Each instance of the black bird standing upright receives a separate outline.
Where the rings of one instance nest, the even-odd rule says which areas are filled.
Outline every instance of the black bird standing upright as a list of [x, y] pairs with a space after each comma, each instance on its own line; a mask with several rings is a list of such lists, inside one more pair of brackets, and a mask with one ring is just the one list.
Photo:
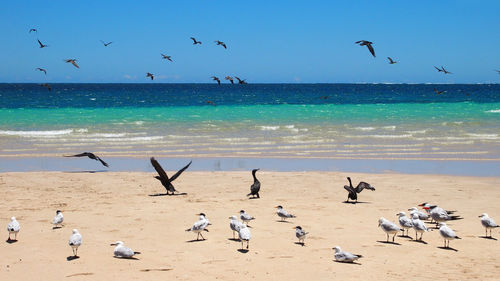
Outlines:
[[373, 56], [374, 58], [375, 56], [376, 58], [374, 49], [371, 44], [373, 44], [373, 42], [368, 41], [364, 40], [360, 40], [360, 41], [355, 42], [355, 44], [359, 44], [361, 46], [367, 46], [368, 49]]
[[349, 178], [348, 176], [347, 178], [349, 182], [349, 186], [345, 185], [344, 186], [345, 189], [349, 192], [347, 201], [345, 202], [349, 202], [349, 199], [354, 200], [357, 202], [357, 193], [359, 193], [365, 188], [370, 190], [375, 191], [375, 188], [369, 184], [365, 182], [359, 182], [356, 188], [353, 187], [350, 176]]
[[150, 158], [151, 163], [159, 175], [160, 176], [155, 176], [156, 179], [160, 181], [167, 191], [168, 196], [170, 191], [172, 195], [176, 191], [177, 191], [172, 184], [173, 181], [183, 172], [191, 165], [192, 161], [189, 162], [186, 166], [181, 169], [175, 174], [170, 178], [167, 175], [157, 160], [153, 157]]
[[87, 157], [94, 160], [102, 162], [100, 163], [106, 167], [109, 167], [109, 165], [104, 161], [100, 158], [94, 154], [90, 152], [84, 152], [84, 153], [73, 155], [63, 156], [66, 157]]
[[251, 191], [247, 196], [253, 196], [254, 199], [255, 197], [256, 195], [258, 199], [259, 198], [260, 198], [259, 194], [260, 188], [261, 186], [259, 181], [256, 177], [256, 172], [260, 169], [253, 169], [252, 172], [252, 174], [254, 181], [250, 188], [250, 192]]

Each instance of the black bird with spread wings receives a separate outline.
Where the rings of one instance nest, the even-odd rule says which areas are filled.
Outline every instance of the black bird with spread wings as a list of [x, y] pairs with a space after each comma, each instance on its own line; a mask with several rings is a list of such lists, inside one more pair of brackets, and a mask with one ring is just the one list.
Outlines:
[[170, 58], [172, 57], [167, 55], [161, 54], [162, 58], [165, 59], [166, 59], [172, 62], [173, 60]]
[[434, 89], [435, 93], [439, 95], [440, 94], [442, 94], [446, 92], [445, 90], [440, 91], [435, 88]]
[[345, 202], [349, 202], [349, 199], [354, 200], [357, 202], [357, 193], [359, 193], [364, 189], [368, 189], [374, 191], [375, 191], [375, 188], [369, 184], [365, 182], [360, 182], [355, 189], [353, 186], [350, 177], [347, 177], [347, 178], [349, 182], [349, 186], [345, 185], [344, 186], [345, 189], [349, 192], [347, 201]]
[[387, 57], [388, 61], [389, 59], [389, 64], [394, 64], [398, 62], [396, 61], [394, 61], [391, 57]]
[[217, 40], [214, 42], [218, 45], [220, 45], [226, 49], [227, 49], [227, 47], [225, 43], [221, 41]]
[[239, 84], [247, 84], [246, 79], [240, 79], [240, 78], [235, 76], [235, 77], [238, 81]]
[[211, 77], [213, 81], [217, 81], [218, 85], [222, 84], [221, 83], [219, 78], [215, 76], [213, 76]]
[[79, 68], [78, 64], [76, 63], [77, 59], [67, 59], [63, 60], [67, 63], [70, 63], [77, 68]]
[[63, 157], [87, 157], [94, 160], [101, 162], [101, 164], [105, 166], [105, 167], [109, 167], [109, 165], [104, 161], [100, 158], [94, 154], [90, 152], [84, 152], [79, 154], [73, 155], [68, 155]]
[[197, 41], [194, 37], [190, 37], [191, 40], [193, 40], [193, 45], [200, 44], [201, 46], [202, 42], [201, 41]]
[[[172, 195], [177, 191], [172, 184], [173, 181], [183, 172], [191, 165], [192, 161], [189, 162], [186, 166], [181, 169], [170, 178], [167, 175], [157, 160], [153, 157], [151, 157], [150, 161], [153, 166], [159, 175], [160, 176], [155, 176], [156, 179], [160, 181], [167, 191], [167, 195]], [[171, 192], [171, 194], [168, 193]]]
[[35, 69], [45, 73], [46, 76], [47, 72], [45, 69], [41, 68], [37, 68]]
[[226, 75], [225, 80], [228, 80], [232, 83], [230, 84], [234, 84], [234, 81], [232, 77], [228, 76], [227, 77]]
[[452, 74], [452, 73], [448, 71], [442, 66], [441, 68], [445, 75], [446, 74]]
[[359, 44], [361, 46], [367, 46], [368, 49], [373, 56], [374, 57], [376, 57], [374, 49], [372, 46], [373, 42], [368, 41], [364, 40], [360, 40], [360, 41], [355, 42], [355, 44]]
[[147, 72], [146, 77], [150, 77], [152, 81], [153, 79], [154, 81], [154, 74]]
[[33, 32], [37, 32], [37, 29], [33, 28], [32, 27], [29, 31], [29, 33]]
[[45, 84], [41, 84], [39, 85], [48, 89], [48, 91], [51, 91], [52, 90], [50, 85], [47, 83], [43, 83]]
[[251, 191], [247, 196], [254, 196], [251, 198], [255, 198], [256, 195], [258, 199], [259, 198], [260, 198], [259, 194], [260, 188], [261, 186], [259, 181], [256, 177], [256, 172], [260, 169], [253, 169], [252, 172], [252, 174], [254, 181], [250, 188], [250, 192]]
[[40, 48], [48, 47], [48, 45], [43, 44], [38, 38], [37, 40], [40, 46]]
[[107, 42], [107, 43], [102, 40], [99, 41], [106, 47], [111, 44], [114, 42]]
[[435, 66], [434, 67], [438, 72], [442, 72], [444, 71], [439, 68]]

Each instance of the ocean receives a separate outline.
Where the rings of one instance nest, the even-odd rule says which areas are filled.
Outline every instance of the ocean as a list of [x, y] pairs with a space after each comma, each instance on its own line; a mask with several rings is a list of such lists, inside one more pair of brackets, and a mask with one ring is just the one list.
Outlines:
[[[249, 84], [245, 85], [187, 84], [51, 84], [52, 92], [37, 84], [0, 84], [0, 157], [57, 157], [67, 154], [91, 151], [110, 157], [227, 158], [272, 158], [358, 159], [481, 161], [500, 161], [500, 84], [443, 84]], [[438, 95], [433, 89], [446, 92]]]

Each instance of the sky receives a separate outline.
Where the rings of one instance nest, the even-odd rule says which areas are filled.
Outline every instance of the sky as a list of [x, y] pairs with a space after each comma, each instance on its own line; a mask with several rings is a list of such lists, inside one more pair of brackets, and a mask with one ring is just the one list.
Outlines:
[[[498, 15], [500, 4], [499, 0], [379, 1], [296, 1], [292, 0], [242, 1], [197, 0], [187, 1], [132, 1], [56, 0], [44, 1], [26, 0], [22, 1], [3, 1], [0, 5], [0, 83], [47, 82], [81, 83], [212, 83], [210, 76], [224, 77], [228, 75], [246, 78], [249, 83], [500, 83], [500, 76], [494, 69], [500, 70], [500, 23]], [[372, 41], [377, 57], [373, 58], [367, 48], [353, 43], [359, 40]], [[436, 71], [433, 66], [443, 66], [453, 74], [445, 75]], [[76, 58], [80, 70], [63, 61], [68, 58]], [[215, 44], [215, 40], [223, 41], [229, 46], [227, 50]], [[173, 62], [162, 60], [160, 53], [172, 56]], [[145, 77], [147, 71], [155, 74], [154, 82]], [[203, 42], [201, 46], [192, 44], [191, 36]], [[50, 46], [42, 49], [38, 47], [37, 39]], [[388, 56], [399, 62], [392, 65], [388, 64]], [[47, 75], [34, 69], [38, 67], [46, 68]], [[114, 42], [105, 48], [100, 40]], [[30, 28], [36, 28], [38, 32], [28, 33]]]

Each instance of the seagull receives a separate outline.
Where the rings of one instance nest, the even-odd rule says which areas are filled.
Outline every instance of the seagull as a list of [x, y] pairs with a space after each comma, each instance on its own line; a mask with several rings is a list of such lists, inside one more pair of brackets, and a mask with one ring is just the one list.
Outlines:
[[37, 32], [37, 29], [33, 28], [32, 27], [29, 31], [29, 33], [33, 32]]
[[68, 155], [63, 157], [87, 157], [94, 160], [101, 162], [101, 164], [105, 166], [105, 167], [109, 167], [109, 165], [101, 159], [101, 158], [90, 152], [84, 152], [79, 154], [73, 155]]
[[[480, 216], [479, 216], [481, 219], [481, 223], [485, 228], [486, 232], [486, 236], [484, 237], [492, 237], [491, 231], [494, 227], [495, 228], [499, 227], [499, 225], [495, 223], [496, 222], [485, 213], [484, 213]], [[488, 236], [488, 228], [490, 231], [490, 236]]]
[[232, 77], [228, 76], [227, 77], [226, 75], [225, 80], [228, 80], [232, 83], [230, 84], [234, 84], [234, 81]]
[[79, 68], [79, 67], [76, 62], [78, 60], [74, 59], [65, 59], [66, 64], [67, 63], [70, 63], [77, 68]]
[[42, 72], [44, 72], [45, 76], [47, 73], [47, 71], [45, 69], [41, 68], [36, 68], [36, 70], [38, 70]]
[[165, 59], [169, 60], [169, 61], [173, 62], [173, 59], [172, 61], [171, 56], [166, 56], [168, 55], [161, 54], [162, 58]]
[[154, 78], [154, 74], [147, 72], [146, 77], [150, 77], [152, 81]]
[[239, 232], [240, 228], [242, 227], [243, 223], [238, 220], [236, 216], [232, 216], [228, 218], [231, 219], [230, 223], [230, 227], [233, 233], [233, 239], [235, 239], [235, 232]]
[[[414, 229], [416, 233], [416, 238], [414, 239], [422, 241], [422, 239], [423, 233], [429, 231], [424, 222], [419, 219], [418, 214], [415, 214], [415, 212], [412, 216], [412, 221], [411, 221]], [[419, 239], [418, 238], [418, 233], [421, 233], [421, 235]]]
[[240, 218], [243, 222], [243, 223], [247, 222], [246, 223], [248, 226], [248, 222], [255, 219], [254, 217], [248, 214], [243, 210], [240, 210]]
[[215, 76], [213, 76], [211, 77], [213, 81], [217, 81], [218, 85], [222, 84], [221, 83], [219, 78]]
[[379, 224], [378, 226], [382, 228], [382, 230], [386, 233], [387, 237], [387, 242], [389, 242], [389, 235], [392, 234], [393, 236], [392, 241], [394, 244], [394, 240], [396, 235], [398, 231], [402, 231], [402, 229], [392, 222], [382, 217], [379, 220]]
[[306, 237], [306, 235], [310, 232], [305, 232], [302, 228], [301, 226], [295, 226], [297, 227], [292, 228], [296, 230], [295, 232], [296, 236], [299, 240], [299, 244], [305, 245], [304, 241]]
[[[8, 241], [17, 241], [17, 234], [19, 233], [20, 229], [20, 225], [18, 221], [17, 222], [16, 217], [11, 217], [11, 220], [7, 227], [7, 229], [9, 233]], [[11, 236], [12, 232], [15, 236], [14, 240], [11, 240]]]
[[358, 259], [363, 257], [362, 255], [354, 254], [348, 252], [342, 251], [340, 247], [338, 245], [331, 249], [333, 249], [336, 251], [335, 252], [334, 256], [336, 260], [336, 261], [341, 262], [353, 263], [354, 262]]
[[439, 72], [443, 72], [443, 70], [438, 68], [439, 67], [434, 66], [435, 69]]
[[389, 64], [393, 64], [397, 63], [397, 61], [393, 61], [393, 59], [389, 57], [386, 58], [389, 60]]
[[199, 213], [201, 214], [196, 214], [200, 216], [198, 221], [194, 223], [192, 227], [188, 229], [186, 229], [186, 231], [190, 231], [196, 233], [197, 233], [197, 241], [199, 240], [199, 236], [201, 236], [204, 241], [205, 239], [201, 232], [203, 231], [210, 232], [205, 228], [210, 224], [204, 213]]
[[221, 41], [217, 40], [214, 42], [218, 45], [219, 45], [223, 46], [226, 50], [227, 48], [227, 47], [225, 43]]
[[109, 42], [107, 43], [101, 40], [99, 41], [106, 47], [111, 44], [114, 42]]
[[407, 235], [406, 236], [409, 236], [408, 232], [411, 227], [412, 229], [413, 225], [412, 220], [406, 216], [405, 212], [402, 211], [397, 214], [396, 214], [399, 218], [398, 220], [400, 225], [403, 229], [403, 236], [405, 236], [405, 231], [404, 233], [405, 229], [407, 231]]
[[52, 223], [55, 226], [52, 228], [57, 228], [59, 224], [60, 225], [63, 226], [62, 223], [63, 223], [64, 217], [61, 211], [59, 210], [56, 211], [56, 216], [53, 218]]
[[419, 211], [417, 207], [413, 207], [407, 210], [410, 211], [410, 216], [413, 217], [413, 214], [417, 214], [419, 218], [419, 219], [423, 220], [427, 220], [429, 218], [429, 214], [425, 213], [421, 211]]
[[260, 198], [259, 194], [260, 188], [260, 182], [256, 177], [255, 173], [259, 170], [261, 169], [253, 169], [252, 172], [252, 174], [254, 181], [250, 188], [250, 192], [251, 191], [247, 196], [252, 196], [252, 198], [255, 198], [256, 195], [258, 199], [259, 198]]
[[375, 55], [375, 52], [371, 44], [373, 44], [373, 42], [368, 41], [364, 40], [360, 40], [360, 41], [355, 42], [355, 44], [359, 44], [361, 46], [367, 46], [368, 49], [373, 56], [373, 57], [377, 57]]
[[446, 92], [446, 90], [438, 91], [435, 87], [434, 90], [436, 93], [436, 94], [440, 95], [438, 94], [442, 94]]
[[247, 84], [246, 79], [240, 79], [240, 78], [235, 76], [235, 77], [238, 81], [239, 84]]
[[292, 214], [290, 214], [286, 211], [285, 211], [281, 205], [274, 207], [277, 208], [277, 214], [281, 219], [281, 221], [285, 221], [288, 218], [295, 218], [296, 216]]
[[73, 251], [74, 257], [78, 257], [77, 254], [78, 247], [82, 244], [82, 236], [78, 231], [77, 229], [73, 229], [72, 232], [72, 234], [69, 239], [69, 247], [70, 245]]
[[374, 191], [375, 191], [375, 188], [369, 184], [365, 182], [359, 182], [356, 188], [353, 187], [352, 182], [350, 177], [347, 177], [348, 180], [350, 185], [349, 186], [345, 185], [344, 188], [349, 192], [348, 197], [346, 202], [349, 202], [349, 199], [355, 200], [357, 203], [357, 193], [359, 193], [364, 189], [368, 189]]
[[[457, 236], [453, 230], [446, 225], [446, 223], [440, 221], [439, 226], [440, 224], [439, 231], [444, 240], [445, 248], [449, 248], [449, 244], [450, 240], [458, 239], [462, 239], [461, 238]], [[449, 241], [448, 242], [448, 243], [445, 242]]]
[[114, 243], [110, 244], [110, 246], [116, 246], [114, 249], [114, 257], [121, 258], [131, 258], [135, 255], [137, 254], [141, 254], [141, 252], [136, 252], [129, 248], [123, 245], [125, 244], [121, 241], [117, 241]]
[[155, 176], [156, 179], [160, 181], [167, 191], [168, 196], [170, 191], [172, 195], [173, 193], [177, 191], [172, 184], [173, 181], [177, 178], [191, 165], [192, 161], [189, 162], [186, 166], [181, 169], [170, 178], [168, 176], [159, 163], [154, 157], [151, 157], [150, 160], [152, 165], [159, 175], [160, 176]]
[[447, 71], [442, 65], [441, 68], [445, 75], [446, 74], [452, 74], [452, 73]]
[[[431, 205], [427, 203], [424, 204], [424, 209], [429, 209], [430, 211], [429, 213], [432, 219], [438, 224], [439, 222], [443, 222], [449, 220], [455, 220], [462, 219], [461, 217], [457, 215], [451, 216], [449, 215], [448, 211], [445, 210], [435, 205]], [[452, 213], [454, 212], [449, 212]]]
[[248, 225], [242, 224], [238, 232], [240, 240], [241, 240], [242, 246], [242, 250], [243, 248], [244, 241], [248, 242], [247, 243], [247, 245], [246, 249], [249, 249], [249, 240], [251, 239], [251, 235], [250, 230], [247, 226]]
[[37, 40], [40, 46], [40, 48], [48, 47], [48, 45], [44, 45], [38, 38]]
[[45, 87], [49, 90], [47, 91], [51, 91], [51, 86], [47, 83], [43, 83], [45, 84], [41, 84], [39, 85]]
[[202, 42], [201, 41], [197, 41], [194, 37], [190, 37], [191, 40], [193, 40], [193, 45], [200, 44], [201, 46]]

